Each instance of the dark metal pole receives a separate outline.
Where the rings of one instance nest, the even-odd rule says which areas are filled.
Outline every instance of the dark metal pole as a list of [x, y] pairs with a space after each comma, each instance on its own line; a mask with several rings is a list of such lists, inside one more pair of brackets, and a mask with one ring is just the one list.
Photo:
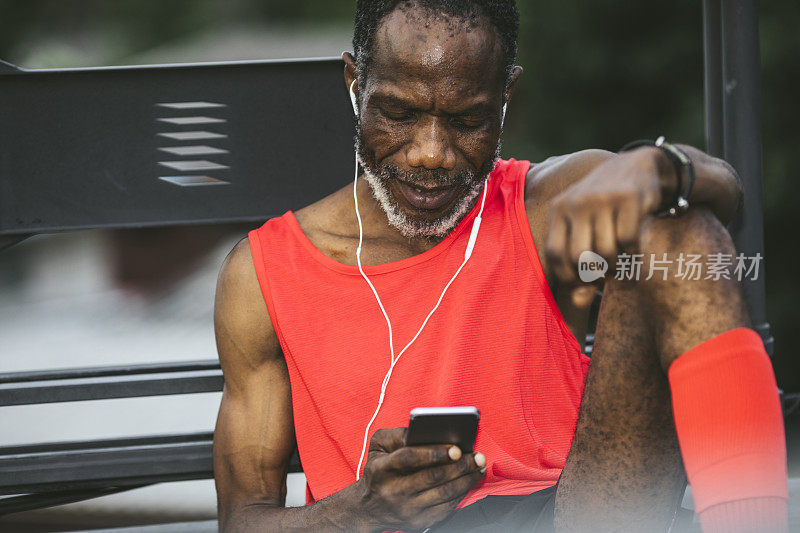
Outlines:
[[722, 71], [721, 5], [719, 0], [703, 0], [704, 66], [705, 127], [706, 143], [706, 152], [716, 157], [722, 157], [724, 149]]
[[[745, 193], [745, 204], [730, 227], [737, 251], [747, 257], [764, 256], [763, 233], [761, 127], [760, 52], [758, 25], [758, 0], [721, 0], [721, 19], [723, 126], [723, 156], [737, 170], [743, 181]], [[768, 353], [772, 354], [774, 342], [766, 319], [765, 302], [764, 263], [762, 259], [756, 280], [751, 274], [742, 283], [753, 326], [762, 336]]]

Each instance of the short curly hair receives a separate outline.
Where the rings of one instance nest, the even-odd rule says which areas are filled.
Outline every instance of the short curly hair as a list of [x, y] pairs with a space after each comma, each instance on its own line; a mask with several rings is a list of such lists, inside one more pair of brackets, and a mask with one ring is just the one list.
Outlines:
[[490, 21], [500, 38], [506, 74], [506, 89], [511, 78], [518, 47], [519, 14], [515, 0], [357, 0], [355, 16], [353, 44], [360, 85], [365, 81], [367, 72], [371, 64], [376, 30], [383, 18], [398, 8], [405, 10], [421, 7], [435, 13], [476, 24], [477, 17], [484, 16]]

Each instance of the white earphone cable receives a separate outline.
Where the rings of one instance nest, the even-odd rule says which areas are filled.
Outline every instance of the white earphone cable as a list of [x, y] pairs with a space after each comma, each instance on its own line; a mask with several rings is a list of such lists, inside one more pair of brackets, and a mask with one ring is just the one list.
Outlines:
[[363, 239], [363, 228], [358, 205], [357, 191], [358, 169], [358, 162], [356, 158], [354, 185], [353, 189], [355, 208], [359, 229], [359, 242], [356, 252], [357, 265], [360, 273], [371, 289], [377, 301], [388, 326], [391, 363], [382, 383], [377, 407], [365, 429], [361, 452], [356, 472], [356, 481], [360, 479], [361, 468], [364, 460], [370, 428], [378, 415], [384, 400], [387, 387], [394, 368], [401, 357], [416, 340], [434, 313], [440, 305], [446, 292], [466, 264], [471, 255], [481, 221], [481, 216], [484, 209], [488, 185], [488, 176], [484, 182], [484, 188], [479, 212], [473, 223], [473, 227], [465, 254], [464, 260], [444, 288], [436, 304], [428, 314], [415, 335], [395, 358], [393, 343], [393, 334], [391, 322], [379, 296], [376, 289], [363, 270], [360, 257]]
[[371, 289], [376, 299], [388, 326], [389, 332], [390, 360], [394, 362], [394, 354], [392, 330], [391, 322], [379, 296], [374, 286], [364, 272], [361, 262], [361, 251], [363, 239], [363, 228], [358, 205], [357, 192], [358, 166], [358, 161], [356, 158], [355, 169], [355, 175], [353, 192], [354, 196], [355, 210], [357, 218], [359, 230], [359, 240], [356, 252], [356, 258], [359, 271]]

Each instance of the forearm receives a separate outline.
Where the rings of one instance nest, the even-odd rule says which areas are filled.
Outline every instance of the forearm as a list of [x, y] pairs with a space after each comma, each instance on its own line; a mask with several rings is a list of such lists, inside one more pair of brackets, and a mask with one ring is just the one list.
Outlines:
[[[722, 223], [727, 225], [741, 206], [743, 191], [741, 181], [733, 168], [723, 160], [711, 156], [689, 145], [676, 145], [690, 157], [695, 171], [695, 182], [687, 199], [690, 205], [703, 205], [709, 208]], [[683, 182], [679, 180], [674, 167], [668, 158], [658, 148], [649, 148], [658, 159], [659, 174], [661, 178], [662, 194], [662, 207], [669, 207], [679, 192], [678, 187], [683, 187]]]
[[721, 159], [713, 157], [695, 148], [685, 145], [679, 145], [691, 158], [695, 167], [696, 179], [692, 192], [687, 200], [691, 203], [707, 205], [715, 214], [720, 221], [727, 225], [732, 219], [741, 206], [743, 199], [743, 188], [741, 180], [736, 172], [728, 163]]
[[[675, 206], [679, 194], [686, 195], [686, 184], [683, 180], [686, 169], [676, 166], [669, 155], [656, 146], [647, 145], [624, 150], [620, 153], [586, 165], [581, 172], [572, 172], [565, 177], [572, 179], [577, 173], [581, 178], [568, 182], [557, 169], [553, 170], [551, 179], [565, 186], [549, 203], [545, 244], [547, 272], [552, 272], [563, 286], [573, 287], [579, 284], [578, 267], [582, 253], [590, 249], [610, 263], [615, 263], [621, 250], [635, 249], [639, 245], [641, 225], [645, 217], [666, 211]], [[711, 210], [723, 224], [728, 224], [738, 209], [742, 198], [742, 188], [735, 171], [726, 163], [689, 146], [680, 145], [680, 149], [691, 159], [695, 174], [695, 180], [687, 199], [690, 205], [703, 206]], [[592, 297], [576, 299], [573, 291], [572, 302], [581, 307], [580, 301], [588, 305]], [[543, 190], [540, 178], [532, 180], [531, 189]]]
[[326, 532], [355, 531], [361, 532], [380, 531], [381, 526], [375, 522], [354, 503], [357, 499], [357, 486], [354, 484], [326, 498], [307, 506], [285, 508], [269, 503], [253, 503], [241, 505], [232, 509], [224, 519], [220, 517], [220, 531], [227, 533], [246, 533], [288, 529], [302, 531]]

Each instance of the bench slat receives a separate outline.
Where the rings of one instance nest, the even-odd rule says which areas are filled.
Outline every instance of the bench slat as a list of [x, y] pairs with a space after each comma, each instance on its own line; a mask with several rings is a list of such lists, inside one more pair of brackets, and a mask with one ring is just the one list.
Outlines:
[[[142, 437], [93, 441], [40, 444], [0, 448], [0, 495], [73, 490], [87, 490], [108, 487], [120, 487], [136, 485], [145, 485], [161, 482], [213, 478], [212, 446], [214, 433], [203, 432], [190, 434]], [[291, 460], [289, 472], [298, 472], [302, 471], [296, 452]]]

